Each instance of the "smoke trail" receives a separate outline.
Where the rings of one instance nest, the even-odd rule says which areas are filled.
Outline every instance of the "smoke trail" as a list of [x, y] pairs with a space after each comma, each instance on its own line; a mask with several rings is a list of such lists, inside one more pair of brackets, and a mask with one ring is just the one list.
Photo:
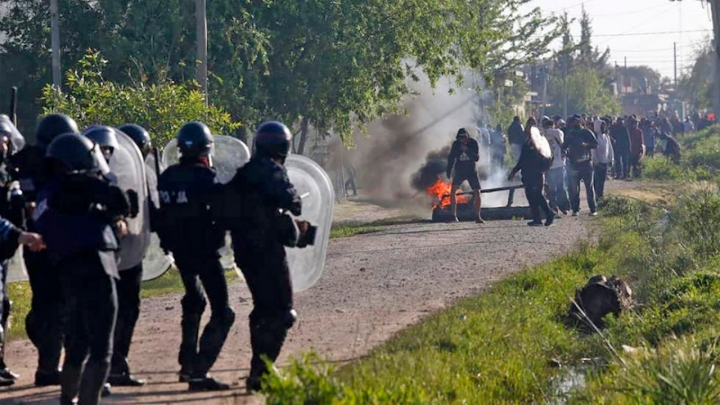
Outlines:
[[[463, 88], [455, 88], [448, 79], [441, 81], [433, 91], [426, 79], [414, 84], [413, 89], [418, 95], [406, 101], [404, 105], [407, 114], [402, 116], [389, 116], [368, 125], [369, 137], [355, 136], [356, 149], [345, 154], [345, 159], [356, 167], [362, 194], [366, 197], [399, 206], [413, 206], [427, 208], [432, 198], [425, 194], [426, 189], [444, 176], [451, 145], [459, 128], [464, 127], [468, 129], [472, 137], [479, 141], [479, 134], [475, 125], [482, 117], [487, 122], [484, 112], [478, 107], [481, 97], [486, 97], [488, 93], [480, 94], [470, 87], [478, 83], [474, 77], [469, 77], [469, 83]], [[505, 186], [506, 168], [492, 167], [489, 151], [481, 145], [481, 160], [478, 166], [483, 189]], [[505, 206], [507, 195], [483, 195], [483, 206]], [[455, 91], [450, 94], [451, 87]]]

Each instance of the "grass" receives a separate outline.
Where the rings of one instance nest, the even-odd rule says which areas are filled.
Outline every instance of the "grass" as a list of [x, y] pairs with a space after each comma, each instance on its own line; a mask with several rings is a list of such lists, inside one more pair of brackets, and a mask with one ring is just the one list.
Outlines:
[[[720, 378], [715, 367], [720, 360], [720, 234], [720, 191], [708, 184], [691, 187], [671, 203], [670, 212], [637, 199], [609, 198], [603, 209], [603, 228], [597, 245], [581, 245], [576, 252], [522, 272], [494, 285], [484, 294], [468, 298], [402, 332], [364, 358], [337, 371], [311, 357], [299, 360], [280, 375], [268, 379], [267, 403], [359, 404], [372, 403], [502, 404], [531, 403], [658, 404], [720, 404]], [[631, 284], [638, 305], [618, 318], [606, 317], [607, 327], [601, 334], [586, 335], [565, 325], [564, 321], [574, 290], [595, 274], [619, 275]]]
[[344, 222], [333, 226], [330, 236], [331, 239], [348, 237], [376, 233], [382, 231], [384, 227], [396, 225], [400, 225], [420, 222], [422, 220], [415, 216], [397, 216], [389, 218], [375, 221], [369, 223], [357, 222]]

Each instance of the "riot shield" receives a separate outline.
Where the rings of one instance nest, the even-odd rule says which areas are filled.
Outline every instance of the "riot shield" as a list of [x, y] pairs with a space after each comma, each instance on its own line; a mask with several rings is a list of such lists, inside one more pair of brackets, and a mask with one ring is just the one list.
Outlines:
[[286, 248], [289, 267], [291, 272], [294, 292], [298, 292], [306, 290], [313, 286], [320, 278], [324, 270], [325, 261], [332, 223], [335, 196], [331, 180], [327, 173], [315, 161], [300, 155], [289, 155], [286, 160], [285, 165], [290, 180], [302, 198], [302, 215], [296, 219], [308, 221], [317, 228], [315, 243], [304, 248]]
[[[214, 135], [214, 145], [211, 154], [212, 165], [217, 171], [217, 178], [219, 182], [224, 184], [229, 182], [234, 176], [237, 170], [250, 160], [250, 151], [245, 143], [231, 136], [219, 135]], [[168, 167], [173, 164], [176, 164], [179, 160], [179, 152], [175, 138], [166, 145], [163, 151], [161, 161], [164, 167]]]
[[10, 153], [16, 153], [24, 147], [26, 143], [24, 138], [17, 129], [9, 117], [5, 115], [0, 115], [0, 133], [6, 133], [9, 135], [10, 147]]
[[127, 218], [128, 230], [128, 235], [121, 240], [118, 264], [119, 271], [129, 269], [141, 263], [150, 242], [150, 235], [148, 193], [146, 170], [146, 166], [140, 151], [131, 138], [119, 130], [115, 130], [118, 143], [118, 148], [114, 151], [109, 164], [116, 185], [125, 191], [132, 191], [137, 194], [138, 208], [138, 215], [133, 218]]
[[18, 247], [17, 251], [13, 257], [9, 260], [8, 265], [8, 269], [7, 282], [25, 281], [29, 280], [24, 262], [23, 255], [23, 247], [22, 245]]
[[535, 148], [543, 157], [548, 158], [552, 158], [552, 151], [549, 143], [547, 139], [540, 131], [537, 127], [533, 126], [530, 131], [531, 139], [532, 143]]
[[[245, 143], [233, 137], [222, 135], [214, 135], [214, 145], [211, 154], [212, 165], [217, 171], [217, 178], [219, 182], [224, 184], [229, 182], [234, 176], [237, 170], [249, 161], [250, 157], [250, 151]], [[161, 166], [165, 168], [179, 161], [179, 152], [176, 141], [172, 139], [163, 150], [161, 161]], [[236, 268], [233, 254], [229, 240], [224, 247], [219, 251], [223, 268], [228, 269]]]
[[[174, 260], [171, 254], [165, 255], [160, 246], [160, 241], [156, 234], [152, 233], [150, 236], [150, 242], [143, 261], [143, 281], [152, 280], [161, 276], [173, 266]], [[153, 203], [155, 207], [159, 207], [159, 198], [157, 190], [157, 176], [154, 156], [150, 153], [145, 160], [146, 166], [146, 172], [148, 188], [149, 202]]]

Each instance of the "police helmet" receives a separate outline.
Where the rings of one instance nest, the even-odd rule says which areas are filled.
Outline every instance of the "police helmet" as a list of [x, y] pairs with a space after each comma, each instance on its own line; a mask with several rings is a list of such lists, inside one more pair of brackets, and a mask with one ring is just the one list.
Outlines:
[[292, 138], [292, 134], [287, 126], [282, 123], [275, 121], [269, 121], [260, 125], [255, 135], [254, 144], [255, 153], [259, 156], [273, 158], [284, 158], [290, 153]]
[[208, 156], [211, 152], [214, 142], [214, 138], [209, 129], [204, 123], [198, 122], [191, 122], [184, 125], [179, 131], [176, 138], [181, 157], [188, 158], [198, 158]]
[[119, 130], [126, 134], [133, 140], [140, 150], [143, 156], [146, 157], [150, 153], [151, 147], [151, 139], [149, 133], [144, 128], [139, 125], [135, 124], [126, 124], [118, 128]]
[[100, 151], [99, 146], [88, 138], [80, 134], [74, 133], [67, 133], [56, 137], [47, 147], [46, 157], [54, 161], [61, 172], [65, 173], [108, 174], [110, 170], [105, 160]]
[[37, 141], [37, 145], [44, 148], [48, 146], [53, 140], [60, 135], [67, 133], [75, 133], [79, 132], [76, 122], [71, 118], [63, 114], [50, 114], [42, 119], [39, 123], [36, 130]]
[[110, 127], [106, 126], [95, 125], [88, 128], [82, 132], [82, 135], [88, 138], [98, 145], [102, 148], [109, 148], [113, 151], [119, 147], [116, 134], [114, 129]]

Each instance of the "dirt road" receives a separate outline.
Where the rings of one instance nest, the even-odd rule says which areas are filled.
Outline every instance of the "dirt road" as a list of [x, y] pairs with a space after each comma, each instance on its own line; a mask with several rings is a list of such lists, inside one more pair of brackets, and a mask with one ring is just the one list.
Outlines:
[[[420, 223], [385, 227], [381, 233], [331, 240], [325, 276], [314, 288], [295, 297], [300, 320], [290, 334], [281, 361], [312, 349], [332, 360], [340, 362], [357, 358], [405, 327], [465, 296], [475, 294], [510, 273], [568, 251], [588, 237], [586, 225], [594, 219], [584, 216], [562, 218], [551, 228], [529, 228], [524, 221], [499, 221], [480, 226], [473, 223], [445, 224]], [[180, 295], [173, 295], [149, 299], [144, 302], [131, 353], [131, 363], [135, 372], [150, 383], [142, 389], [114, 389], [114, 394], [103, 403], [112, 404], [169, 404], [173, 403], [234, 404], [261, 404], [260, 399], [244, 395], [244, 382], [250, 357], [247, 317], [251, 308], [250, 295], [244, 284], [240, 282], [231, 285], [231, 299], [238, 316], [228, 341], [214, 369], [213, 375], [236, 385], [229, 393], [188, 394], [186, 385], [177, 383], [177, 350], [179, 343]], [[31, 385], [37, 355], [28, 340], [10, 343], [8, 361], [22, 377], [17, 385], [0, 391], [0, 404], [55, 404], [59, 388], [35, 389]]]

